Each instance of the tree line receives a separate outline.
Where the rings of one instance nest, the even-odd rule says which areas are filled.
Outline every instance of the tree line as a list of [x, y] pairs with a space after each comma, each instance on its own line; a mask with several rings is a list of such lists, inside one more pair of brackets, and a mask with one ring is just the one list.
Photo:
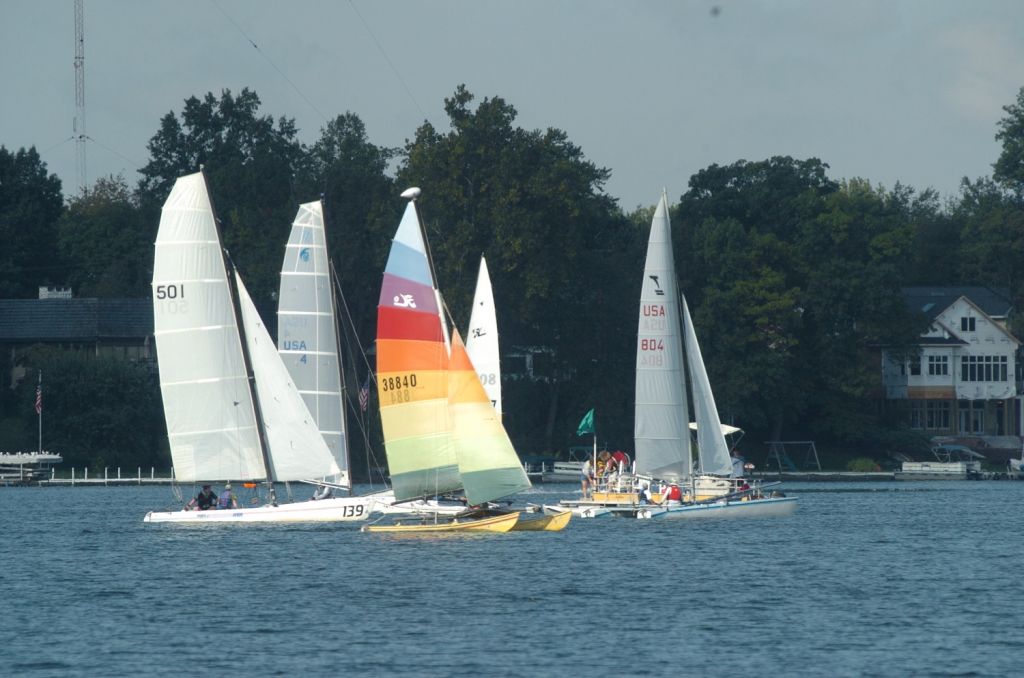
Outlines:
[[[0, 152], [0, 298], [32, 298], [40, 285], [71, 286], [78, 297], [148, 297], [159, 209], [176, 177], [205, 168], [228, 248], [269, 326], [274, 327], [279, 268], [296, 204], [324, 197], [330, 250], [352, 321], [351, 333], [367, 348], [372, 342], [382, 270], [403, 205], [397, 194], [411, 184], [424, 188], [420, 204], [442, 291], [458, 324], [467, 323], [480, 254], [488, 256], [504, 354], [514, 346], [536, 350], [534, 378], [505, 380], [505, 423], [521, 454], [551, 452], [575, 443], [575, 426], [583, 412], [596, 407], [599, 440], [613, 447], [631, 449], [636, 317], [651, 206], [626, 213], [604, 189], [612, 170], [594, 165], [563, 130], [519, 128], [515, 106], [498, 96], [478, 100], [462, 85], [445, 102], [447, 130], [424, 122], [401, 149], [375, 145], [358, 115], [348, 112], [327, 122], [312, 145], [300, 143], [294, 120], [263, 113], [258, 95], [249, 89], [188, 98], [180, 112], [166, 113], [148, 144], [149, 159], [133, 187], [121, 175], [101, 178], [82, 194], [67, 197], [34, 148]], [[909, 351], [928, 321], [905, 306], [900, 286], [968, 284], [1007, 288], [1019, 309], [1024, 299], [1024, 87], [994, 131], [1003, 148], [990, 177], [964, 178], [958, 196], [941, 199], [934, 190], [873, 184], [868, 178], [834, 179], [823, 159], [781, 156], [706, 167], [670, 193], [675, 255], [682, 290], [687, 295], [722, 419], [751, 431], [754, 440], [800, 437], [881, 452], [911, 444], [880, 402], [879, 346]], [[24, 355], [5, 355], [6, 375], [15, 364], [47, 373], [49, 445], [75, 463], [168, 464], [156, 370], [37, 347]], [[34, 446], [33, 379], [27, 378], [0, 394], [0, 450]], [[349, 389], [356, 392], [366, 370], [351, 339]]]

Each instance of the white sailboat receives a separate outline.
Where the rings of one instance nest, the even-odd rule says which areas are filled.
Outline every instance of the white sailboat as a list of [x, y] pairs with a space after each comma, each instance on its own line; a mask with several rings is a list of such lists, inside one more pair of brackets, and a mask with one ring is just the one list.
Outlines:
[[474, 296], [468, 334], [466, 342], [466, 349], [487, 395], [500, 418], [502, 414], [501, 379], [498, 331], [492, 287], [485, 258], [481, 256], [479, 271]]
[[[646, 258], [639, 313], [636, 362], [635, 436], [635, 473], [621, 473], [594, 492], [589, 500], [562, 502], [583, 518], [610, 515], [644, 518], [726, 517], [787, 515], [796, 509], [796, 498], [764, 495], [759, 488], [732, 476], [732, 462], [686, 301], [678, 291], [666, 195], [662, 195], [653, 217]], [[658, 486], [678, 486], [682, 493], [679, 502], [662, 502]], [[696, 428], [698, 467], [693, 466], [690, 427]], [[691, 402], [696, 421], [691, 425], [688, 414]]]
[[147, 513], [144, 522], [289, 522], [358, 520], [365, 518], [373, 502], [362, 498], [340, 498], [279, 504], [275, 497], [274, 483], [341, 475], [341, 471], [285, 367], [242, 282], [222, 248], [219, 230], [203, 173], [179, 177], [165, 203], [156, 240], [153, 280], [154, 320], [163, 403], [176, 481], [253, 481], [267, 484], [267, 500], [265, 504], [218, 510], [184, 510]]
[[315, 201], [300, 205], [290, 231], [281, 272], [278, 302], [278, 351], [339, 469], [339, 474], [322, 479], [327, 488], [351, 489], [350, 468], [343, 388], [344, 373], [341, 365], [332, 279], [330, 274], [322, 202]]

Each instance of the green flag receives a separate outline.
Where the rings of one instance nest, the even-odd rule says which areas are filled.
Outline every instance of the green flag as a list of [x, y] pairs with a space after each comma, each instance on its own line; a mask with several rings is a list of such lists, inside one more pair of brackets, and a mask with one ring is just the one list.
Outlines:
[[582, 436], [595, 433], [594, 418], [594, 408], [584, 415], [578, 427], [577, 434], [578, 436]]

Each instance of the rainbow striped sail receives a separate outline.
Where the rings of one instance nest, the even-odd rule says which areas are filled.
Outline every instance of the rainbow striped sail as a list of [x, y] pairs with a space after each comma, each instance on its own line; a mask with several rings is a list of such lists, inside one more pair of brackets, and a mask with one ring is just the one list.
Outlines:
[[394, 239], [384, 274], [378, 309], [377, 338], [377, 382], [383, 433], [394, 492], [398, 501], [457, 490], [461, 487], [455, 450], [452, 444], [448, 396], [449, 349], [446, 342], [437, 290], [429, 264], [414, 202], [409, 202]]
[[458, 334], [449, 345], [440, 296], [431, 270], [414, 201], [409, 203], [398, 228], [385, 270], [378, 308], [377, 343], [377, 381], [384, 440], [395, 497], [399, 501], [465, 489], [468, 504], [481, 504], [529, 488], [530, 483]]

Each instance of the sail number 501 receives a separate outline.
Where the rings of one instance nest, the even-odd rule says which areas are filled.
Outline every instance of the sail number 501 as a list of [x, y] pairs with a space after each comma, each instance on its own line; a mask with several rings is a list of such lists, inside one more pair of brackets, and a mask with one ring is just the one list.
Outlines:
[[157, 285], [155, 288], [155, 293], [156, 299], [176, 299], [185, 297], [184, 286], [176, 284], [168, 284], [166, 285]]

